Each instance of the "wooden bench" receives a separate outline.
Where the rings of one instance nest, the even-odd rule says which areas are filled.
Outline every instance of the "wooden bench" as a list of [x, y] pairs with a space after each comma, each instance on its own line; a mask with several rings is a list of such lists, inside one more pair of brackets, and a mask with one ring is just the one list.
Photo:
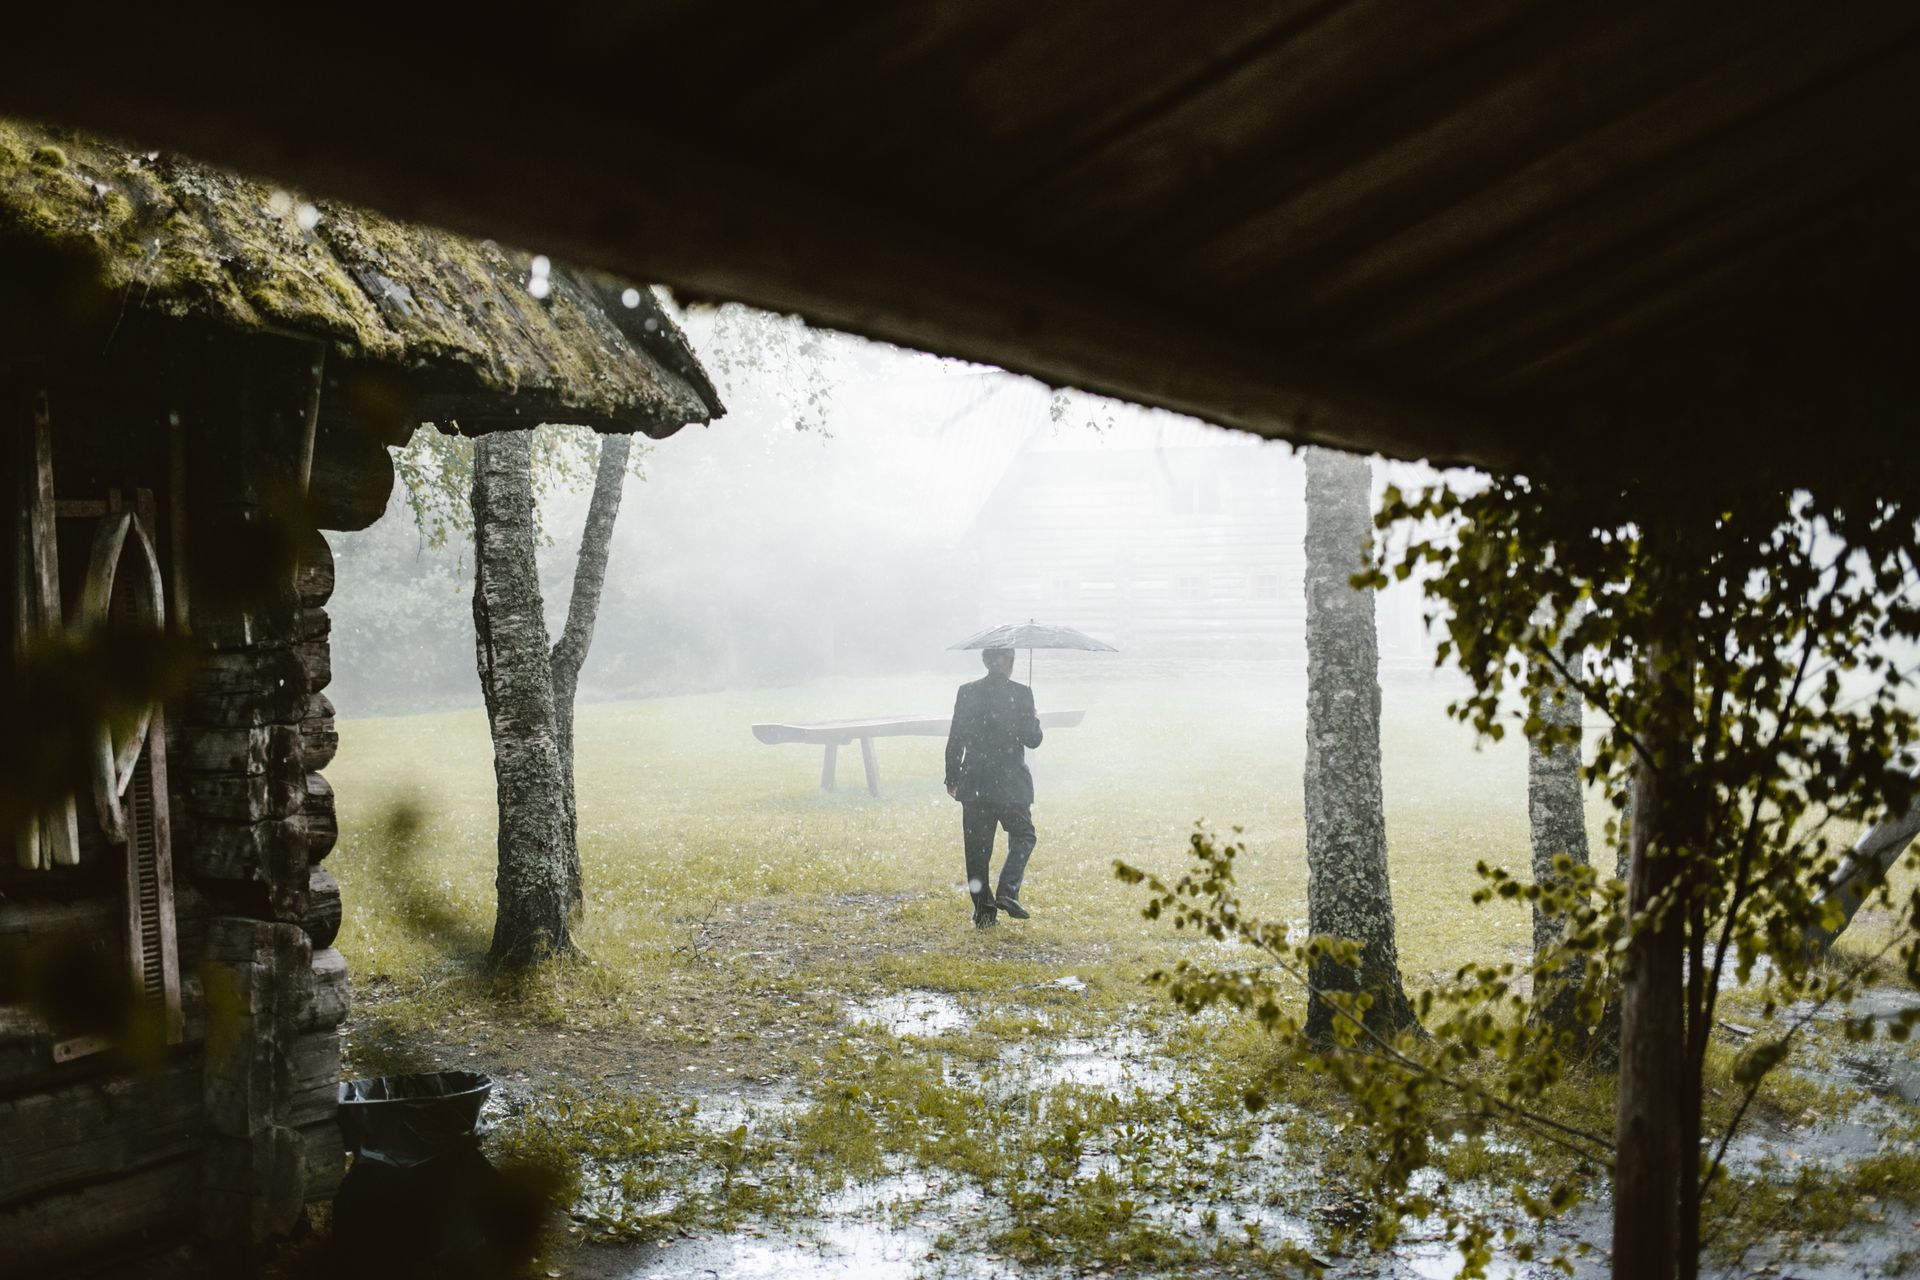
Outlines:
[[[951, 723], [951, 715], [926, 715], [837, 720], [799, 724], [764, 723], [751, 726], [757, 740], [770, 745], [793, 743], [820, 745], [824, 747], [821, 783], [822, 790], [834, 790], [838, 749], [859, 741], [869, 794], [879, 796], [880, 787], [875, 738], [890, 736], [947, 736]], [[1078, 726], [1084, 718], [1085, 710], [1042, 712], [1038, 717], [1043, 730]]]

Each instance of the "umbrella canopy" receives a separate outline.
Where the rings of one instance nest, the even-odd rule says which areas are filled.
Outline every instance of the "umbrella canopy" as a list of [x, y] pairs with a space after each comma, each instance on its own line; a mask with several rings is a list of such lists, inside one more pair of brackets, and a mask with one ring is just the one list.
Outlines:
[[1039, 648], [1118, 652], [1117, 648], [1069, 627], [1041, 624], [1030, 620], [1024, 623], [1007, 624], [989, 628], [951, 646], [953, 650], [1015, 649], [1026, 648], [1029, 652], [1029, 685], [1033, 679], [1033, 650]]
[[987, 629], [949, 647], [955, 650], [1006, 648], [1010, 649], [1074, 649], [1091, 651], [1118, 652], [1115, 647], [1069, 627], [1040, 624], [1031, 620], [1024, 623], [1007, 624]]

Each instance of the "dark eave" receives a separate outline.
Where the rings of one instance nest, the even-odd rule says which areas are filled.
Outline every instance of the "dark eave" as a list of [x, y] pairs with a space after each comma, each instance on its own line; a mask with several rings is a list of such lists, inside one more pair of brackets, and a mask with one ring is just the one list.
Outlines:
[[83, 124], [182, 149], [425, 223], [503, 239], [701, 296], [742, 299], [856, 332], [987, 362], [1286, 438], [1521, 469], [1663, 465], [1778, 455], [1780, 467], [1864, 464], [1893, 428], [1912, 432], [1920, 192], [1911, 176], [1920, 120], [1920, 7], [1902, 0], [1572, 4], [1557, 0], [1280, 0], [1271, 4], [792, 1], [719, 5], [661, 1], [553, 10], [510, 33], [463, 22], [413, 29], [389, 11], [336, 13], [295, 39], [270, 41], [235, 16], [155, 20], [143, 43], [85, 41], [81, 10], [36, 6], [0, 67], [0, 109]]

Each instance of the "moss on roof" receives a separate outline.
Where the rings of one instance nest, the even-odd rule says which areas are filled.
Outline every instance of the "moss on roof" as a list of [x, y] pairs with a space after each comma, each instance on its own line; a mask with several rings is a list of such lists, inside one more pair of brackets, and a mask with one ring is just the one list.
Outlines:
[[[558, 266], [549, 270], [544, 299], [528, 291], [533, 259], [493, 244], [398, 222], [371, 211], [300, 196], [178, 156], [136, 152], [87, 136], [0, 119], [0, 232], [21, 235], [91, 260], [101, 286], [124, 295], [128, 306], [244, 329], [290, 330], [327, 340], [344, 356], [402, 367], [425, 393], [452, 399], [490, 399], [492, 393], [527, 400], [539, 420], [574, 421], [606, 429], [660, 434], [724, 411], [689, 347], [647, 289], [626, 292], [638, 305], [622, 305], [619, 288]], [[520, 407], [501, 403], [493, 412], [516, 413]]]

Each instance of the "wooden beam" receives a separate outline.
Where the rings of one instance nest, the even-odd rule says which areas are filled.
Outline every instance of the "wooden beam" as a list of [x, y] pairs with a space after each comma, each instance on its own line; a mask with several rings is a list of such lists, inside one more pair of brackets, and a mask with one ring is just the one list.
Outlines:
[[1728, 194], [1723, 201], [1656, 229], [1648, 236], [1601, 255], [1574, 277], [1543, 281], [1511, 315], [1491, 316], [1416, 349], [1422, 368], [1443, 373], [1470, 371], [1492, 386], [1515, 380], [1538, 359], [1572, 345], [1583, 349], [1599, 338], [1632, 332], [1619, 321], [1631, 314], [1655, 315], [1688, 298], [1711, 296], [1728, 263], [1738, 264], [1764, 246], [1797, 240], [1824, 215], [1848, 202], [1832, 200], [1832, 189], [1816, 181], [1796, 182], [1796, 176], [1817, 174], [1827, 166], [1812, 161], [1803, 168]]
[[167, 506], [171, 593], [171, 620], [176, 633], [183, 635], [190, 633], [188, 550], [188, 474], [186, 430], [180, 412], [174, 411], [169, 415]]
[[60, 519], [100, 518], [110, 513], [111, 505], [106, 499], [60, 499], [54, 503], [56, 517]]
[[162, 1160], [185, 1156], [197, 1146], [201, 1092], [199, 1062], [188, 1058], [103, 1081], [87, 1081], [0, 1101], [0, 1132], [6, 1133], [8, 1158], [0, 1163], [0, 1206], [62, 1188], [96, 1182]]
[[298, 490], [303, 498], [308, 495], [314, 456], [317, 426], [324, 386], [324, 365], [327, 349], [324, 345], [314, 344], [312, 351], [311, 385], [308, 390], [306, 416], [300, 442], [300, 454], [296, 470]]
[[0, 1273], [11, 1275], [43, 1274], [50, 1268], [81, 1257], [98, 1255], [140, 1239], [151, 1243], [190, 1235], [201, 1193], [198, 1158], [189, 1155], [126, 1174], [0, 1208]]
[[[1025, 204], [1034, 183], [1150, 119], [1292, 39], [1328, 11], [1352, 7], [1335, 0], [1269, 0], [1265, 3], [1188, 6], [1177, 22], [1158, 23], [1149, 42], [1107, 4], [1021, 5], [1017, 22], [1009, 22], [1007, 5], [977, 2], [961, 5], [880, 5], [833, 38], [787, 39], [787, 57], [772, 60], [761, 74], [731, 72], [735, 91], [709, 103], [716, 124], [732, 130], [773, 131], [782, 152], [807, 165], [883, 166], [905, 186], [929, 183], [947, 187], [955, 210], [1005, 208], [1010, 200]], [[993, 181], [953, 185], [950, 177], [987, 152], [1009, 161]], [[870, 95], [843, 92], [856, 79], [900, 96], [901, 108], [876, 119]], [[838, 4], [833, 15], [857, 13], [859, 6]], [[915, 141], [903, 155], [902, 138]]]
[[877, 758], [877, 750], [872, 735], [863, 735], [859, 738], [866, 783], [870, 796], [878, 797], [880, 793], [880, 779]]
[[[21, 638], [57, 636], [63, 629], [55, 508], [51, 414], [48, 389], [43, 385], [30, 389], [21, 437], [22, 456], [20, 503], [24, 526], [24, 563], [20, 564], [26, 592], [15, 635]], [[37, 820], [37, 836], [23, 842], [22, 861], [37, 848], [38, 866], [78, 866], [80, 859], [77, 813], [73, 796], [47, 802]]]
[[[98, 1050], [86, 1048], [83, 1041], [108, 1038], [55, 1029], [41, 1013], [25, 1006], [0, 1004], [0, 1097], [18, 1096], [34, 1090], [63, 1087], [83, 1079], [96, 1081], [113, 1073], [112, 1060], [93, 1056]], [[205, 1038], [205, 997], [198, 978], [187, 978], [182, 981], [183, 1030], [181, 1043], [191, 1045]], [[107, 920], [103, 927], [111, 931], [115, 921]], [[59, 1052], [62, 1045], [72, 1046], [65, 1053]]]
[[[1418, 281], [1415, 289], [1352, 316], [1353, 347], [1370, 358], [1420, 364], [1426, 341], [1471, 340], [1490, 324], [1533, 323], [1533, 299], [1558, 300], [1572, 282], [1595, 281], [1603, 287], [1624, 259], [1630, 262], [1644, 245], [1657, 247], [1690, 219], [1710, 222], [1727, 202], [1757, 198], [1787, 210], [1833, 199], [1835, 192], [1822, 183], [1856, 170], [1856, 149], [1873, 149], [1882, 137], [1896, 138], [1902, 122], [1898, 107], [1912, 85], [1912, 70], [1901, 57], [1890, 57], [1788, 99], [1693, 147], [1682, 148], [1624, 179]], [[1864, 122], [1844, 147], [1836, 146], [1835, 122], [1852, 119]]]
[[1492, 45], [1483, 58], [1464, 57], [1404, 86], [1381, 86], [1394, 103], [1382, 121], [1364, 106], [1341, 127], [1290, 150], [1263, 171], [1244, 173], [1221, 200], [1193, 199], [1175, 228], [1148, 241], [1141, 249], [1170, 269], [1219, 284], [1237, 298], [1266, 297], [1296, 271], [1371, 242], [1416, 215], [1491, 184], [1564, 141], [1632, 110], [1758, 39], [1807, 16], [1800, 0], [1751, 0], [1731, 27], [1710, 5], [1537, 6], [1508, 48]]
[[1407, 132], [1407, 119], [1429, 116], [1438, 103], [1485, 84], [1489, 44], [1498, 53], [1515, 38], [1544, 47], [1556, 32], [1583, 18], [1568, 5], [1542, 12], [1528, 0], [1427, 4], [1411, 7], [1388, 0], [1359, 0], [1316, 12], [1304, 28], [1206, 81], [1107, 139], [1098, 150], [1067, 160], [1018, 195], [1031, 235], [1081, 252], [1123, 244], [1184, 244], [1248, 215], [1239, 204], [1256, 186], [1262, 204], [1352, 160], [1351, 146], [1366, 148]]
[[1323, 255], [1305, 273], [1294, 272], [1283, 289], [1268, 289], [1266, 313], [1275, 323], [1325, 322], [1328, 315], [1351, 317], [1395, 289], [1417, 289], [1420, 278], [1490, 247], [1540, 221], [1591, 201], [1604, 205], [1625, 174], [1636, 187], [1647, 180], [1652, 165], [1679, 183], [1740, 182], [1741, 166], [1729, 166], [1724, 144], [1754, 116], [1771, 116], [1790, 99], [1879, 48], [1920, 19], [1912, 9], [1870, 7], [1848, 22], [1804, 24], [1747, 52], [1710, 65], [1704, 73], [1630, 111], [1608, 119], [1494, 181], [1414, 218], [1418, 206], [1402, 211], [1410, 220], [1345, 252]]
[[[8, 531], [11, 551], [12, 614], [9, 641], [10, 655], [16, 664], [21, 664], [35, 634], [31, 526], [30, 468], [24, 465], [23, 439], [13, 438], [9, 437], [0, 443], [13, 453], [16, 482], [9, 497], [13, 517]], [[42, 869], [47, 862], [38, 813], [29, 813], [13, 833], [17, 865], [26, 870]]]

